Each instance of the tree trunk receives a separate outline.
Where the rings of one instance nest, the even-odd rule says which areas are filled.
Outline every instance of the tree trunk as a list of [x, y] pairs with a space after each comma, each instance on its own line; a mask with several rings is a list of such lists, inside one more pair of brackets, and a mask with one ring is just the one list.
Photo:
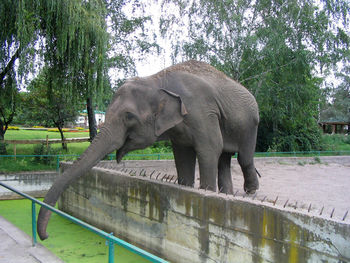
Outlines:
[[6, 144], [1, 141], [4, 140], [4, 137], [7, 130], [8, 126], [11, 122], [13, 118], [14, 114], [14, 112], [12, 112], [9, 118], [10, 119], [6, 121], [4, 114], [0, 109], [0, 145], [0, 154], [3, 155], [7, 155], [7, 153]]
[[97, 134], [97, 130], [95, 116], [93, 107], [92, 98], [90, 97], [88, 98], [87, 99], [87, 112], [88, 116], [89, 128], [90, 141], [92, 141], [95, 137]]
[[62, 149], [66, 151], [67, 153], [68, 148], [66, 142], [65, 144], [65, 139], [62, 127], [58, 126], [59, 131], [61, 136], [62, 144]]
[[1, 86], [6, 75], [10, 72], [14, 65], [17, 58], [19, 57], [20, 53], [20, 48], [18, 48], [6, 66], [3, 70], [4, 71], [0, 72], [0, 84]]
[[0, 118], [0, 154], [3, 155], [7, 155], [6, 144], [1, 141], [4, 140], [5, 130], [3, 126], [2, 120]]

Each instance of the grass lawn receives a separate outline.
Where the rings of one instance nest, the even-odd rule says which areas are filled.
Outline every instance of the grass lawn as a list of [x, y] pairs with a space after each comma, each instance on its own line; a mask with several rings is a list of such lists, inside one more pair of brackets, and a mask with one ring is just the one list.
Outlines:
[[[17, 156], [15, 160], [14, 157], [0, 157], [0, 173], [14, 172], [19, 171], [46, 170], [55, 170], [57, 166], [57, 157], [51, 157], [46, 159], [42, 158], [38, 161], [35, 157], [21, 156]], [[50, 140], [60, 138], [59, 132], [51, 132], [39, 130], [8, 130], [5, 135], [5, 140], [20, 140], [43, 139], [48, 135]], [[171, 150], [166, 147], [161, 147], [158, 146], [132, 152], [129, 156], [123, 157], [126, 159], [172, 159]], [[60, 157], [59, 161], [66, 160], [75, 160], [77, 156], [83, 153], [89, 145], [89, 142], [85, 142], [81, 143], [68, 143], [68, 150], [67, 152], [62, 149], [61, 144], [50, 144], [51, 150], [48, 154], [73, 155], [75, 156], [70, 156]], [[35, 154], [35, 148], [40, 146], [37, 144], [18, 144], [16, 147], [16, 155], [31, 155]], [[83, 137], [87, 137], [90, 135], [86, 132], [64, 132], [66, 138]], [[13, 145], [7, 145], [7, 149], [8, 155], [13, 155], [14, 151]], [[111, 154], [110, 158], [115, 159], [115, 154]]]
[[[50, 139], [56, 139], [60, 138], [59, 132], [52, 132], [36, 130], [8, 130], [5, 135], [5, 140], [21, 140], [42, 139], [46, 139], [47, 134]], [[52, 144], [52, 148], [56, 153], [61, 154], [79, 154], [83, 153], [90, 143], [88, 142], [81, 143], [68, 143], [68, 152], [66, 152], [62, 149], [61, 144]], [[159, 142], [157, 147], [150, 147], [146, 149], [134, 151], [133, 153], [140, 154], [170, 153], [171, 151], [169, 147], [159, 146]], [[16, 151], [18, 155], [22, 154], [29, 155], [33, 155], [35, 145], [31, 144], [16, 145]], [[66, 138], [89, 137], [89, 134], [86, 132], [65, 132], [64, 134]], [[8, 145], [7, 150], [9, 155], [13, 155], [13, 145]]]
[[[50, 250], [65, 262], [70, 263], [82, 262], [87, 263], [108, 262], [108, 247], [104, 239], [81, 227], [55, 214], [52, 214], [48, 227], [48, 232], [50, 236], [46, 241], [38, 241]], [[22, 230], [26, 233], [31, 236], [31, 201], [25, 199], [23, 200], [18, 200], [0, 201], [0, 215], [2, 216]], [[121, 247], [115, 245], [115, 262], [132, 263], [137, 263], [150, 262], [137, 255], [136, 255]], [[37, 213], [39, 210], [39, 206], [37, 206]]]
[[[39, 130], [8, 130], [5, 135], [5, 140], [27, 140], [42, 139], [46, 139], [46, 135], [50, 139], [60, 139], [60, 132], [51, 132]], [[62, 148], [61, 144], [52, 144], [51, 146], [54, 152], [62, 154], [80, 154], [89, 146], [89, 142], [82, 143], [68, 143], [68, 152], [65, 152]], [[35, 144], [20, 144], [16, 146], [16, 153], [19, 154], [30, 155], [34, 154], [34, 150]], [[65, 132], [64, 134], [65, 138], [70, 138], [89, 137], [89, 132]], [[7, 145], [7, 151], [9, 155], [14, 154], [13, 145]]]

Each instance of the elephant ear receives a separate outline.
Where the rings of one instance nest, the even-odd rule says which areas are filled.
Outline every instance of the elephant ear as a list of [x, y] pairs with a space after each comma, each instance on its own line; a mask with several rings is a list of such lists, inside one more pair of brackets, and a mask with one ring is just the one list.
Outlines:
[[160, 101], [156, 115], [155, 126], [155, 132], [156, 136], [160, 136], [162, 134], [167, 130], [182, 122], [184, 117], [187, 113], [186, 107], [182, 101], [181, 97], [179, 95], [172, 92], [164, 89], [160, 89]]

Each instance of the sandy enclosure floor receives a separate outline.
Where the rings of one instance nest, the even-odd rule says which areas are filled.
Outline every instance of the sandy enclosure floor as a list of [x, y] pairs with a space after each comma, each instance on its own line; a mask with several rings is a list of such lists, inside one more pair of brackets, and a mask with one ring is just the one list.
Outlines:
[[[288, 206], [307, 209], [321, 213], [322, 208], [324, 214], [331, 215], [333, 210], [333, 217], [342, 219], [347, 211], [350, 210], [350, 156], [348, 157], [328, 157], [320, 158], [321, 164], [312, 158], [272, 158], [268, 160], [258, 159], [255, 161], [256, 167], [262, 176], [259, 180], [260, 188], [256, 193], [260, 200], [262, 196], [267, 196], [268, 200], [274, 202], [278, 196], [276, 203], [281, 206]], [[243, 176], [238, 165], [233, 165], [232, 171], [234, 186], [243, 185]]]
[[[285, 207], [308, 210], [312, 213], [339, 220], [346, 218], [345, 222], [350, 222], [350, 161], [350, 156], [340, 156], [338, 157], [302, 158], [295, 157], [285, 158], [255, 158], [255, 165], [262, 177], [259, 179], [260, 187], [256, 194], [248, 196], [243, 192], [243, 175], [236, 159], [233, 159], [231, 167], [234, 191], [234, 195], [239, 198], [243, 197], [273, 203], [279, 207]], [[169, 181], [172, 183], [176, 181], [176, 169], [173, 161], [125, 161], [118, 165], [114, 162], [107, 165], [98, 164], [108, 169], [123, 169], [129, 173], [134, 170], [136, 175], [144, 174], [154, 179], [167, 181], [167, 178], [174, 178]], [[197, 164], [195, 189], [199, 187], [199, 173]], [[346, 215], [348, 210], [349, 215]]]

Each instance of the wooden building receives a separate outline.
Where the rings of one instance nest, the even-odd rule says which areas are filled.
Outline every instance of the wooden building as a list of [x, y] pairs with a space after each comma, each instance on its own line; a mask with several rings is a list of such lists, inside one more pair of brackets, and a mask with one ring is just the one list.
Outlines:
[[324, 133], [329, 133], [333, 134], [342, 133], [349, 134], [350, 136], [350, 121], [336, 121], [331, 120], [327, 121], [320, 121], [319, 124], [322, 128]]

